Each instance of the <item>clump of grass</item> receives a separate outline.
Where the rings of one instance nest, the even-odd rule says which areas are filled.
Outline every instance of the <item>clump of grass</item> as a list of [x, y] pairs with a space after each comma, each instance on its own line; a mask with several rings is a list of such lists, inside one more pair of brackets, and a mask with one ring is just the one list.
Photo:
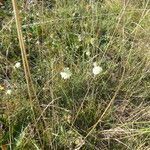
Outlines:
[[[149, 1], [127, 1], [123, 2], [118, 0], [112, 1], [82, 1], [78, 2], [71, 0], [66, 1], [46, 1], [27, 3], [25, 4], [21, 1], [17, 3], [19, 10], [18, 14], [21, 18], [22, 25], [20, 29], [22, 41], [25, 45], [26, 55], [25, 68], [27, 67], [26, 63], [29, 63], [33, 85], [35, 89], [36, 104], [32, 110], [27, 90], [27, 84], [25, 79], [23, 66], [18, 39], [17, 30], [12, 9], [12, 4], [8, 1], [4, 2], [6, 7], [2, 7], [3, 22], [0, 32], [1, 47], [0, 58], [0, 99], [1, 105], [0, 114], [0, 144], [2, 149], [77, 149], [133, 149], [137, 150], [145, 149], [149, 149], [150, 142], [150, 133], [149, 123], [150, 115], [149, 108], [150, 86], [149, 82], [150, 78], [149, 73], [150, 64], [149, 41], [149, 27], [148, 23], [149, 13]], [[21, 62], [21, 66], [16, 67], [16, 62]], [[96, 75], [93, 71], [93, 67], [96, 67]], [[95, 61], [97, 66], [92, 66]], [[32, 87], [28, 85], [28, 90]], [[7, 90], [12, 90], [9, 94]], [[35, 98], [33, 98], [33, 103], [35, 102]]]

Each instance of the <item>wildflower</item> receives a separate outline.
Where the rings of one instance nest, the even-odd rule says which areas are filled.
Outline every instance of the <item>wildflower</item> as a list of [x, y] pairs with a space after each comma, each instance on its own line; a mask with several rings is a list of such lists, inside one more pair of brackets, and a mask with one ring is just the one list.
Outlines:
[[88, 56], [90, 56], [91, 52], [90, 54], [90, 51], [86, 51], [86, 53], [84, 53]]
[[0, 85], [0, 90], [4, 90], [4, 87]]
[[72, 74], [70, 70], [68, 69], [70, 68], [63, 68], [65, 69], [61, 72], [60, 73], [61, 77], [64, 79], [69, 79], [70, 78]]
[[29, 5], [30, 4], [34, 3], [34, 0], [28, 0]]
[[76, 49], [79, 49], [79, 45], [76, 45]]
[[86, 11], [92, 10], [90, 9], [92, 8], [91, 5], [86, 5]]
[[50, 37], [51, 38], [53, 39], [54, 38], [54, 34], [51, 34]]
[[82, 36], [80, 35], [78, 35], [78, 39], [80, 43], [82, 40]]
[[88, 24], [86, 23], [83, 25], [86, 29], [88, 26]]
[[10, 89], [9, 88], [6, 92], [6, 95], [11, 95], [12, 94], [12, 90]]
[[76, 148], [75, 149], [75, 150], [79, 150], [85, 143], [85, 141], [81, 138], [83, 137], [78, 137], [75, 141]]
[[64, 118], [68, 123], [71, 123], [71, 115], [65, 115]]
[[94, 62], [93, 65], [94, 66], [92, 72], [93, 70], [93, 74], [96, 75], [97, 75], [102, 72], [102, 67], [98, 66], [96, 62]]
[[18, 62], [13, 66], [16, 68], [20, 68], [21, 64], [22, 63]]
[[90, 41], [91, 45], [94, 45], [95, 41], [95, 38], [91, 38]]
[[38, 41], [37, 39], [36, 44], [39, 45], [40, 43], [39, 39]]

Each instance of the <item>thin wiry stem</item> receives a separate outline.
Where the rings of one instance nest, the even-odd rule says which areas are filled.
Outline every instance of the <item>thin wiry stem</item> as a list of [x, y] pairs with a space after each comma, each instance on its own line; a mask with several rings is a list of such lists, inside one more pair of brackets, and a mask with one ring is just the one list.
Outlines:
[[85, 139], [91, 134], [98, 124], [99, 123], [100, 123], [108, 111], [112, 105], [121, 87], [123, 82], [124, 72], [125, 74], [125, 67], [124, 69], [121, 77], [120, 84], [118, 86], [116, 91], [114, 95], [110, 101], [106, 108], [98, 120], [92, 127], [91, 129], [87, 134], [84, 139]]

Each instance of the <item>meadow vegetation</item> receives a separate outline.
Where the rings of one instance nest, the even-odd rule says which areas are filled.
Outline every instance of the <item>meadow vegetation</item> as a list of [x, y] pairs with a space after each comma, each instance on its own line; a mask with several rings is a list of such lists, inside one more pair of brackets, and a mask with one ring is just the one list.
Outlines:
[[[30, 83], [26, 82], [25, 70], [22, 59], [13, 8], [12, 4], [10, 0], [6, 0], [0, 7], [0, 146], [2, 150], [105, 150], [150, 150], [150, 44], [150, 0], [39, 0], [17, 1], [22, 30], [24, 44], [29, 65], [31, 74], [27, 74]], [[97, 67], [95, 72], [92, 67]]]

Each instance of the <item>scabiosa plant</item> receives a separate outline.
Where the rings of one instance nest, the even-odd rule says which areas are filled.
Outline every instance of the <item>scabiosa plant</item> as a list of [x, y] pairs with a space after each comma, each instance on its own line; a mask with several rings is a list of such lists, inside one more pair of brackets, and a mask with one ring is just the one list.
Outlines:
[[98, 66], [96, 62], [94, 62], [93, 65], [94, 66], [92, 70], [93, 74], [96, 75], [100, 74], [103, 70], [102, 67]]
[[19, 62], [17, 62], [14, 66], [14, 68], [20, 68], [21, 67], [21, 63]]
[[72, 74], [69, 68], [67, 67], [68, 68], [63, 68], [65, 69], [61, 72], [60, 73], [61, 77], [64, 79], [69, 79], [70, 78]]

